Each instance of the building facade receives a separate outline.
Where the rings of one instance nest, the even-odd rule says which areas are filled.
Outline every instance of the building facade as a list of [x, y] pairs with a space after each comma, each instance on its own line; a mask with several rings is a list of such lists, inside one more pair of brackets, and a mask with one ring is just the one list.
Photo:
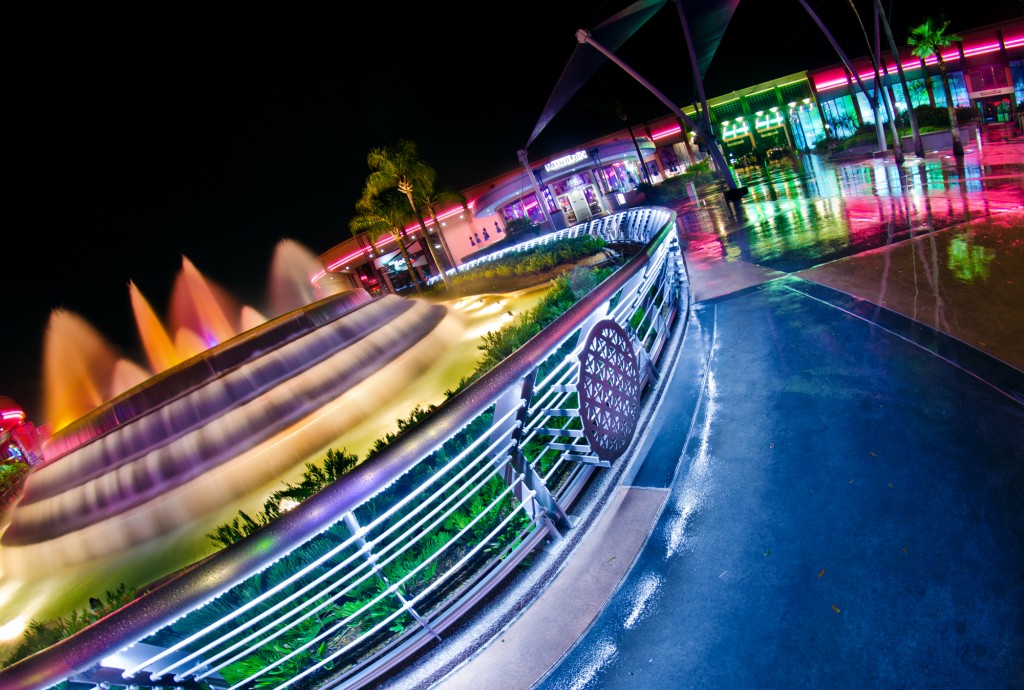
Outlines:
[[[428, 237], [424, 239], [418, 223], [405, 229], [406, 242], [416, 275], [426, 281], [503, 242], [505, 222], [525, 217], [552, 229], [564, 228], [629, 207], [642, 183], [658, 184], [706, 157], [703, 143], [673, 114], [621, 130], [550, 157], [530, 162], [520, 151], [521, 167], [462, 191], [468, 204], [435, 209], [435, 217], [427, 219]], [[889, 121], [885, 109], [871, 104], [876, 78], [869, 56], [851, 60], [856, 76], [842, 64], [790, 75], [709, 99], [707, 113], [730, 166], [760, 164], [778, 152], [808, 152], [829, 137], [845, 140], [865, 125], [875, 125], [875, 111], [884, 123]], [[981, 124], [1013, 121], [1024, 98], [1024, 20], [1015, 20], [957, 33], [962, 38], [943, 53], [955, 107], [972, 108]], [[413, 289], [404, 259], [390, 234], [373, 241], [364, 235], [345, 240], [318, 257], [324, 269], [313, 282], [323, 287], [364, 287], [374, 294], [382, 291], [407, 293]], [[916, 59], [907, 45], [897, 49], [910, 94], [910, 106], [945, 107], [946, 101], [936, 58]], [[880, 84], [891, 94], [900, 113], [908, 109], [891, 52], [881, 54]], [[687, 117], [699, 122], [703, 118], [698, 104], [680, 108]], [[431, 242], [442, 266], [436, 266], [424, 242]]]

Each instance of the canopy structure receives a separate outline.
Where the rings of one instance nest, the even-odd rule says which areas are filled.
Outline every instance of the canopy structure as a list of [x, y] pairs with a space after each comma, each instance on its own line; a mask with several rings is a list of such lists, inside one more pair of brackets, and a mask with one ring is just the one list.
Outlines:
[[[602, 45], [615, 52], [666, 4], [677, 4], [679, 11], [684, 14], [690, 29], [685, 35], [692, 36], [691, 54], [695, 56], [700, 79], [705, 75], [740, 0], [639, 0], [590, 30], [590, 34]], [[535, 139], [554, 117], [594, 74], [607, 58], [598, 51], [579, 43], [575, 48], [546, 104], [525, 148], [528, 149]]]

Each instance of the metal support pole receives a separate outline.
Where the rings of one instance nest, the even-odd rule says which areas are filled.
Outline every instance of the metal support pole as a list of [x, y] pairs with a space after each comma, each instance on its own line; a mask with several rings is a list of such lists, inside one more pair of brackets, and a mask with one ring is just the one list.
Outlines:
[[518, 159], [523, 166], [525, 172], [528, 176], [535, 194], [537, 202], [540, 207], [543, 214], [549, 230], [556, 230], [555, 225], [551, 217], [545, 200], [529, 162], [526, 149], [517, 151]]
[[600, 43], [594, 40], [588, 31], [581, 29], [576, 34], [578, 42], [592, 46], [625, 71], [648, 90], [708, 143], [709, 152], [719, 169], [723, 173], [728, 189], [725, 194], [727, 200], [737, 200], [748, 193], [747, 188], [738, 186], [726, 161], [715, 139], [699, 125], [683, 113], [679, 108], [654, 86], [631, 68]]
[[[833, 47], [848, 71], [853, 77], [857, 85], [866, 98], [871, 98], [859, 75], [851, 62], [817, 15], [810, 7], [805, 0], [799, 0], [800, 4], [811, 17]], [[895, 123], [890, 115], [890, 127], [893, 138], [894, 155], [896, 163], [901, 165], [904, 160], [904, 154]], [[875, 67], [876, 77], [876, 90], [882, 89], [876, 63]], [[883, 101], [888, 102], [884, 97]]]

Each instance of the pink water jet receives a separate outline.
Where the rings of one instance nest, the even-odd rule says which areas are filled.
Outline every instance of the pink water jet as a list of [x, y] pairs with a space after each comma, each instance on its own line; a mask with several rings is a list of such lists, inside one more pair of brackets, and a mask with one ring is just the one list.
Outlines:
[[[131, 304], [151, 372], [123, 357], [80, 317], [64, 312], [53, 313], [47, 354], [54, 389], [51, 401], [61, 401], [62, 422], [43, 443], [44, 461], [31, 473], [0, 542], [3, 573], [23, 579], [145, 548], [190, 529], [322, 453], [342, 434], [374, 413], [386, 386], [412, 378], [438, 358], [454, 336], [442, 305], [388, 295], [375, 299], [362, 289], [335, 292], [315, 301], [310, 276], [320, 270], [315, 258], [293, 242], [277, 246], [267, 291], [268, 321], [254, 306], [240, 305], [185, 258], [174, 287], [167, 327], [134, 284], [129, 285]], [[77, 397], [69, 398], [57, 383], [74, 382]], [[195, 343], [203, 343], [201, 353], [189, 354]]]
[[[251, 330], [272, 318], [310, 304], [315, 300], [310, 278], [322, 269], [312, 252], [293, 240], [285, 239], [276, 244], [269, 272], [264, 309], [242, 304], [226, 290], [204, 275], [188, 258], [183, 256], [181, 269], [174, 280], [166, 323], [132, 280], [128, 286], [129, 298], [145, 363], [137, 363], [126, 357], [80, 316], [59, 308], [52, 313], [44, 341], [43, 390], [44, 421], [54, 430], [59, 430], [104, 402], [240, 333]], [[327, 289], [325, 296], [336, 293]]]

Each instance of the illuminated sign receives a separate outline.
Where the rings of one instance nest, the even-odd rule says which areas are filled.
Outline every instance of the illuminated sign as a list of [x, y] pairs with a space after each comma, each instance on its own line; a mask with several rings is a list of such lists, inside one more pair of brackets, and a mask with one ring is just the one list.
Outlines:
[[549, 162], [543, 166], [546, 172], [550, 172], [564, 168], [586, 159], [588, 155], [584, 149]]
[[778, 126], [782, 124], [784, 119], [782, 113], [774, 113], [763, 119], [758, 117], [755, 121], [755, 129], [759, 130]]
[[734, 124], [730, 127], [728, 124], [724, 124], [722, 130], [722, 137], [723, 141], [749, 134], [750, 129], [748, 124], [744, 122], [739, 122], [741, 123]]

